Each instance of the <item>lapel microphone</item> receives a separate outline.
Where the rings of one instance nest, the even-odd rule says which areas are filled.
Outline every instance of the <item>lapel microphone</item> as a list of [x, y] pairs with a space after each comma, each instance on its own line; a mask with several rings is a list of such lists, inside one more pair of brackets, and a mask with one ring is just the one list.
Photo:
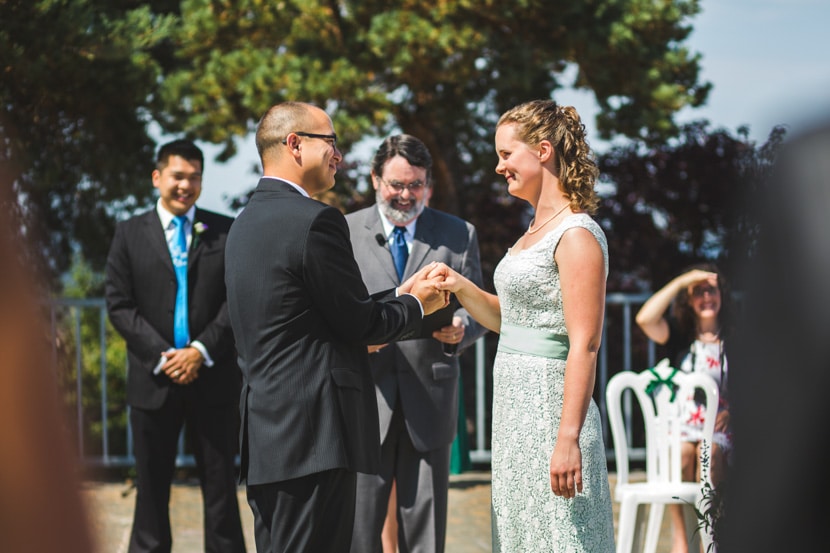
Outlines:
[[375, 234], [375, 238], [379, 246], [384, 247], [386, 246], [387, 242], [387, 241], [383, 234], [379, 233]]

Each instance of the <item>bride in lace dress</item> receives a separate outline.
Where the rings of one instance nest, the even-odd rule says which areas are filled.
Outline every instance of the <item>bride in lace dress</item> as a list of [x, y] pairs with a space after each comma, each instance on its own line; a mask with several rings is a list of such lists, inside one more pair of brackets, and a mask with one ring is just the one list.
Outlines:
[[475, 319], [500, 335], [494, 370], [492, 450], [492, 513], [493, 551], [502, 553], [563, 552], [611, 553], [615, 550], [612, 509], [599, 411], [592, 398], [603, 320], [608, 258], [605, 234], [590, 216], [598, 202], [593, 188], [598, 171], [584, 137], [584, 127], [574, 107], [561, 107], [551, 100], [539, 100], [516, 106], [501, 116], [496, 129], [497, 172], [506, 178], [509, 193], [530, 203], [535, 208], [535, 219], [497, 266], [494, 277], [497, 295], [489, 294], [447, 267], [441, 267], [446, 279], [440, 287], [453, 292]]

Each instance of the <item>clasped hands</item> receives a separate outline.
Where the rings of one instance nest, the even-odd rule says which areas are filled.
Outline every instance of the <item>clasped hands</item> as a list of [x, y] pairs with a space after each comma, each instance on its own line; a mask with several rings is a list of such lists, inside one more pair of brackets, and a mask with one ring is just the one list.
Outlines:
[[412, 294], [419, 299], [423, 307], [425, 316], [430, 314], [449, 305], [450, 289], [446, 288], [447, 277], [454, 272], [445, 263], [433, 262], [419, 270], [398, 287], [399, 294]]
[[[415, 279], [412, 283], [412, 287], [423, 286], [428, 289], [430, 294], [435, 293], [444, 301], [438, 308], [446, 307], [449, 303], [450, 293], [456, 289], [456, 283], [459, 275], [444, 263], [434, 262], [423, 268], [409, 279], [406, 284]], [[452, 319], [452, 324], [443, 327], [433, 332], [432, 337], [443, 343], [450, 344], [459, 344], [463, 339], [465, 332], [465, 327], [461, 318], [456, 316]], [[425, 315], [429, 314], [425, 306]]]
[[179, 349], [171, 349], [161, 354], [166, 360], [161, 366], [160, 371], [167, 375], [173, 382], [183, 385], [189, 384], [195, 380], [204, 361], [204, 359], [200, 351], [194, 347], [186, 347]]
[[[430, 314], [449, 305], [450, 293], [454, 290], [447, 285], [455, 281], [452, 277], [458, 275], [444, 263], [432, 262], [414, 274], [398, 287], [398, 294], [411, 294], [417, 297], [423, 306], [425, 316]], [[435, 331], [432, 335], [438, 341], [449, 344], [457, 344], [461, 342], [465, 334], [465, 327], [461, 318], [456, 316], [452, 319], [452, 324]], [[386, 344], [369, 346], [369, 352], [372, 353], [383, 348]]]

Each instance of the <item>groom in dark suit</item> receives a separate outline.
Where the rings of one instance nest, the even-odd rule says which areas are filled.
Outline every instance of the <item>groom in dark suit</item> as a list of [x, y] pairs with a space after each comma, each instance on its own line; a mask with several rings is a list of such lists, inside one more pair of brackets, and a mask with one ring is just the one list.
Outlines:
[[244, 379], [241, 397], [241, 463], [253, 516], [258, 553], [342, 553], [349, 550], [354, 512], [356, 472], [377, 472], [380, 452], [377, 410], [366, 346], [418, 333], [422, 317], [446, 305], [446, 299], [422, 273], [400, 287], [370, 298], [353, 256], [346, 222], [339, 210], [309, 198], [332, 188], [338, 164], [342, 161], [331, 120], [324, 110], [306, 103], [288, 102], [271, 107], [257, 125], [256, 143], [265, 174], [229, 233], [226, 253], [228, 305]]
[[[486, 331], [460, 307], [447, 322], [423, 339], [399, 341], [382, 348], [370, 356], [380, 422], [382, 460], [380, 474], [358, 474], [355, 525], [351, 553], [381, 553], [381, 535], [393, 480], [397, 491], [397, 518], [400, 522], [398, 542], [402, 551], [443, 552], [446, 533], [450, 451], [457, 427], [459, 387], [459, 361], [454, 353], [471, 344]], [[426, 207], [432, 191], [431, 174], [432, 158], [425, 144], [414, 136], [404, 134], [389, 137], [381, 143], [372, 161], [371, 179], [375, 190], [376, 204], [346, 216], [361, 273], [370, 292], [390, 288], [432, 262], [444, 262], [481, 287], [482, 280], [476, 231], [473, 225], [457, 217]], [[396, 267], [396, 232], [402, 232], [402, 251], [406, 260], [400, 260], [400, 275]]]
[[118, 224], [108, 257], [106, 275], [106, 299], [110, 321], [127, 342], [128, 356], [127, 400], [129, 404], [137, 477], [137, 494], [129, 552], [170, 552], [172, 544], [168, 507], [179, 433], [186, 420], [203, 495], [206, 553], [236, 553], [245, 551], [237, 498], [235, 461], [238, 423], [237, 403], [241, 379], [228, 318], [224, 280], [224, 245], [233, 219], [194, 207], [202, 189], [203, 153], [191, 141], [177, 140], [160, 147], [152, 180], [160, 195], [156, 208]]

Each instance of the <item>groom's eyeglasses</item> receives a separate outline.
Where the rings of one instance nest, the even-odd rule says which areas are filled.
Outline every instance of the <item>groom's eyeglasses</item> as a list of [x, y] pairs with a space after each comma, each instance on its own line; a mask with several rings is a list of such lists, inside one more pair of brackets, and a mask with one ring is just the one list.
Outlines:
[[[323, 140], [327, 142], [334, 148], [336, 148], [337, 137], [336, 133], [328, 134], [321, 134], [311, 133], [300, 131], [292, 131], [292, 133], [302, 137], [314, 138]], [[283, 144], [287, 144], [287, 137], [282, 142]]]

